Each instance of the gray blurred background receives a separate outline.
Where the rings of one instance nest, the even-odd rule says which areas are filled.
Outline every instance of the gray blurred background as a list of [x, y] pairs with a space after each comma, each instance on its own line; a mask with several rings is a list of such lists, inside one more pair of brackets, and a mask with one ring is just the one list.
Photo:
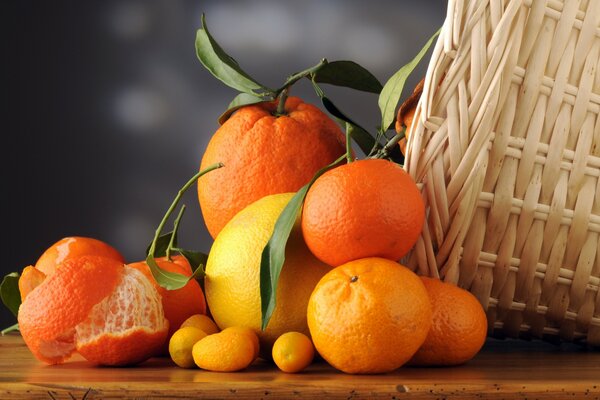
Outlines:
[[[119, 249], [129, 261], [140, 261], [157, 225], [178, 189], [197, 171], [205, 146], [218, 125], [216, 120], [236, 93], [211, 76], [197, 60], [194, 48], [195, 32], [199, 26], [201, 13], [206, 13], [208, 26], [215, 38], [249, 73], [270, 87], [281, 85], [286, 76], [315, 64], [323, 57], [333, 60], [354, 60], [371, 71], [383, 83], [415, 54], [444, 21], [446, 2], [442, 0], [352, 1], [177, 1], [171, 0], [53, 1], [1, 0], [0, 4], [1, 60], [2, 204], [2, 242], [8, 255], [0, 265], [2, 275], [34, 263], [44, 250], [60, 238], [71, 235], [88, 236], [104, 240]], [[380, 119], [376, 96], [324, 86], [334, 103], [361, 124], [374, 130]], [[208, 251], [212, 242], [202, 221], [195, 190], [184, 196], [188, 209], [181, 227], [180, 241], [183, 246]], [[291, 92], [317, 104], [318, 100], [308, 82], [300, 82]], [[405, 97], [424, 73], [426, 66], [424, 62], [407, 84]], [[1, 306], [0, 329], [16, 321], [9, 311]]]

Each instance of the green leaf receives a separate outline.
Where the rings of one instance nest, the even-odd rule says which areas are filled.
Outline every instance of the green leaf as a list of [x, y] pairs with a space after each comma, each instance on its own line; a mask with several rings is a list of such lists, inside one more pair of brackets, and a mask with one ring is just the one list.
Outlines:
[[262, 317], [262, 330], [266, 329], [276, 305], [276, 291], [279, 278], [285, 259], [285, 250], [288, 239], [301, 210], [306, 194], [314, 182], [324, 173], [328, 170], [336, 166], [346, 159], [346, 154], [329, 165], [318, 171], [308, 184], [304, 186], [296, 193], [285, 207], [275, 223], [274, 230], [261, 255], [260, 276], [261, 309]]
[[168, 290], [176, 290], [181, 288], [185, 286], [191, 278], [186, 276], [182, 274], [172, 272], [164, 270], [157, 265], [155, 258], [151, 255], [147, 255], [146, 262], [155, 280], [160, 286], [165, 288]]
[[8, 274], [4, 277], [0, 286], [0, 296], [5, 306], [12, 312], [15, 317], [17, 316], [19, 307], [21, 303], [21, 298], [18, 286], [18, 282], [20, 275], [18, 272], [13, 272]]
[[314, 73], [314, 81], [324, 83], [351, 88], [362, 91], [379, 94], [383, 88], [378, 79], [367, 70], [355, 62], [349, 61], [333, 61], [324, 65]]
[[387, 82], [384, 86], [379, 97], [379, 107], [381, 111], [382, 119], [381, 128], [383, 132], [387, 131], [391, 126], [395, 118], [396, 109], [402, 94], [403, 88], [407, 79], [424, 56], [436, 37], [440, 34], [441, 27], [428, 41], [425, 45], [415, 57], [415, 58], [398, 70]]
[[[163, 236], [168, 236], [169, 240], [164, 253], [168, 253], [169, 246], [175, 244], [170, 240], [172, 234], [160, 235], [168, 219], [179, 203], [184, 193], [205, 174], [225, 166], [221, 163], [215, 163], [197, 173], [190, 179], [186, 183], [178, 192], [155, 232], [153, 240], [147, 252], [146, 262], [155, 280], [160, 286], [170, 290], [176, 290], [186, 285], [190, 278], [184, 275], [163, 270], [157, 264], [155, 258], [158, 254], [157, 250], [159, 239]], [[174, 232], [176, 232], [181, 218], [185, 209], [183, 205], [175, 223]]]
[[12, 325], [0, 331], [0, 335], [4, 336], [5, 335], [11, 332], [18, 331], [19, 331], [19, 323]]
[[203, 279], [204, 275], [204, 268], [208, 259], [208, 255], [202, 252], [188, 250], [180, 248], [173, 248], [173, 250], [178, 252], [187, 259], [190, 264], [193, 271], [191, 278], [198, 279]]
[[223, 50], [210, 34], [206, 26], [205, 17], [203, 13], [201, 20], [202, 26], [197, 32], [195, 44], [197, 56], [200, 61], [205, 67], [209, 71], [218, 79], [227, 85], [239, 91], [251, 94], [255, 94], [258, 91], [265, 91], [269, 92], [270, 90], [256, 81], [243, 71], [237, 62]]
[[[156, 241], [155, 249], [154, 251], [154, 255], [156, 258], [165, 256], [170, 242], [173, 234], [174, 236], [174, 245], [177, 246], [177, 232], [171, 230], [170, 232], [160, 235]], [[146, 249], [146, 255], [148, 255], [152, 246], [151, 242]]]
[[330, 114], [342, 121], [344, 125], [348, 124], [352, 127], [350, 133], [353, 139], [365, 154], [367, 154], [371, 151], [373, 147], [378, 147], [376, 139], [367, 131], [342, 112], [329, 98], [324, 95], [320, 96], [323, 105]]
[[269, 98], [267, 99], [253, 95], [245, 93], [239, 93], [228, 106], [227, 110], [219, 117], [218, 121], [220, 125], [224, 124], [231, 116], [234, 112], [243, 107], [249, 105], [273, 101]]

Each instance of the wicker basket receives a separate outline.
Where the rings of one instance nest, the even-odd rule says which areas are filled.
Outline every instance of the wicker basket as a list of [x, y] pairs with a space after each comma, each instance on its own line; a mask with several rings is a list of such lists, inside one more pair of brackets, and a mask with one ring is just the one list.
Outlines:
[[407, 263], [419, 273], [439, 277], [469, 289], [487, 309], [490, 334], [582, 341], [600, 346], [600, 251], [600, 75], [597, 71], [600, 51], [600, 0], [449, 0], [447, 17], [432, 56], [408, 142], [406, 168], [421, 187], [428, 212], [426, 227]]

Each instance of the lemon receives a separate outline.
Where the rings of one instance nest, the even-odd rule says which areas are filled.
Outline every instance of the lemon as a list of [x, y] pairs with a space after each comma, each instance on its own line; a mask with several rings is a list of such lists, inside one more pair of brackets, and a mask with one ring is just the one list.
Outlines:
[[203, 331], [194, 327], [185, 327], [177, 330], [172, 336], [169, 342], [169, 353], [172, 359], [179, 367], [186, 368], [190, 368], [195, 365], [192, 353], [193, 345], [208, 335]]
[[242, 210], [226, 225], [216, 238], [209, 255], [206, 267], [205, 286], [206, 298], [214, 320], [221, 329], [234, 326], [250, 327], [260, 338], [261, 356], [270, 357], [273, 343], [283, 332], [294, 331], [309, 334], [306, 318], [306, 313], [309, 297], [321, 277], [332, 269], [312, 255], [303, 240], [298, 217], [287, 244], [285, 262], [281, 272], [276, 295], [276, 307], [266, 331], [261, 331], [260, 264], [262, 252], [273, 231], [275, 223], [280, 214], [292, 197], [294, 193], [287, 193], [267, 196], [253, 203]]

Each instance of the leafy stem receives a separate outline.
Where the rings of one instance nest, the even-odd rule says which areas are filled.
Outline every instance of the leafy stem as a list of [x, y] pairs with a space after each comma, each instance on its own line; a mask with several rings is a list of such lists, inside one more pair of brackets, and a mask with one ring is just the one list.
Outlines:
[[385, 146], [378, 151], [373, 155], [372, 155], [367, 158], [384, 158], [388, 157], [393, 148], [405, 137], [406, 128], [403, 127], [403, 129], [390, 139], [385, 145]]
[[[203, 265], [206, 260], [206, 256], [201, 253], [187, 250], [177, 247], [176, 240], [177, 232], [179, 224], [185, 210], [185, 206], [182, 207], [175, 221], [173, 231], [166, 235], [160, 235], [167, 221], [179, 203], [184, 193], [201, 177], [205, 174], [224, 166], [222, 163], [215, 163], [195, 174], [178, 192], [175, 198], [164, 216], [155, 232], [153, 240], [148, 248], [146, 262], [154, 278], [159, 285], [169, 290], [175, 290], [181, 288], [186, 285], [189, 280], [203, 275]], [[190, 277], [181, 274], [163, 270], [156, 261], [156, 257], [163, 255], [158, 253], [164, 253], [169, 260], [171, 250], [177, 251], [188, 260], [194, 272]]]
[[202, 176], [207, 173], [224, 166], [222, 163], [216, 163], [197, 173], [179, 190], [175, 198], [161, 221], [155, 232], [153, 240], [148, 251], [149, 255], [155, 256], [156, 245], [158, 241], [160, 235], [168, 219], [175, 209], [184, 193]]
[[19, 323], [12, 325], [0, 331], [0, 335], [4, 336], [5, 335], [11, 332], [20, 330], [19, 329]]

